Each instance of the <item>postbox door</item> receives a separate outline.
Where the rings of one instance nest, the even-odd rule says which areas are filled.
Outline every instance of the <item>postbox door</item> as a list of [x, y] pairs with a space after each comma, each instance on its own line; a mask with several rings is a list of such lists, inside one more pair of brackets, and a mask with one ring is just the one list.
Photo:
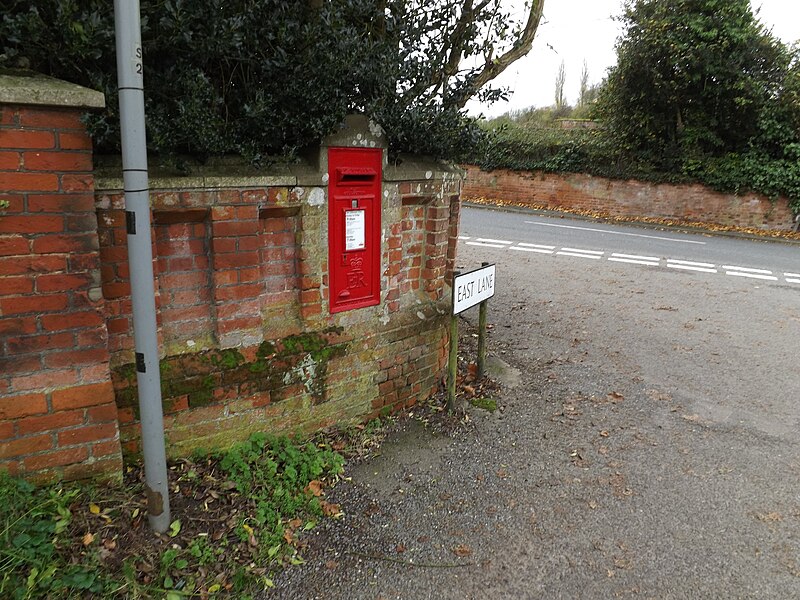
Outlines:
[[381, 213], [382, 150], [362, 148], [330, 148], [328, 152], [329, 176], [329, 239], [330, 311], [334, 313], [356, 308], [376, 305], [380, 303]]

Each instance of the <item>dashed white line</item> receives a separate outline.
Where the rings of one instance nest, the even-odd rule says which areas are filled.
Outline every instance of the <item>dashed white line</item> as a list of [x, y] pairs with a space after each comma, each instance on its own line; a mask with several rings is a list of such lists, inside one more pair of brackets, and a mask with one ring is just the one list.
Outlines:
[[685, 270], [702, 272], [711, 273], [717, 273], [717, 270], [715, 268], [699, 267], [690, 265], [680, 264], [676, 264], [668, 263], [666, 266], [670, 268]]
[[552, 254], [554, 250], [549, 250], [541, 248], [536, 248], [516, 246], [511, 246], [510, 250], [513, 250], [529, 252], [545, 254]]
[[580, 252], [564, 251], [560, 251], [556, 253], [557, 255], [583, 258], [594, 259], [598, 260], [602, 258], [602, 255], [592, 254], [585, 254]]
[[748, 278], [771, 281], [776, 281], [779, 279], [769, 270], [735, 266], [731, 265], [722, 265], [721, 269], [725, 270], [726, 275]]
[[500, 240], [485, 238], [476, 238], [476, 241], [486, 243], [503, 244], [505, 245], [512, 244], [512, 242], [507, 240]]
[[668, 263], [697, 267], [701, 267], [710, 268], [715, 266], [714, 264], [708, 263], [688, 261], [675, 259], [668, 259]]
[[466, 242], [466, 245], [486, 247], [495, 248], [505, 248], [506, 246], [502, 244], [489, 243], [475, 242]]
[[726, 271], [726, 275], [765, 280], [772, 281], [776, 281], [779, 279], [774, 276], [743, 272], [739, 271]]
[[603, 255], [604, 253], [603, 251], [599, 251], [591, 250], [581, 249], [566, 247], [562, 247], [561, 251], [586, 254], [599, 255]]
[[612, 253], [612, 257], [632, 259], [647, 261], [653, 261], [658, 262], [661, 260], [657, 257], [653, 257], [637, 255], [633, 255], [620, 253]]
[[[605, 255], [603, 251], [564, 247], [556, 251], [557, 246], [520, 242], [516, 243], [508, 240], [499, 240], [488, 238], [473, 238], [477, 241], [465, 241], [466, 245], [514, 250], [533, 253], [574, 257], [598, 260], [602, 259]], [[705, 262], [690, 261], [679, 259], [666, 259], [666, 267], [676, 269], [708, 273], [717, 273], [721, 271], [727, 275], [739, 277], [770, 281], [779, 281], [779, 276], [774, 275], [772, 270], [730, 265], [717, 265]], [[616, 262], [652, 266], [660, 266], [662, 260], [658, 257], [619, 253], [611, 253], [607, 260], [611, 262]], [[786, 283], [800, 284], [800, 273], [783, 272]], [[526, 223], [577, 229], [589, 229], [569, 226], [530, 222]], [[459, 240], [472, 240], [471, 236], [459, 236]], [[627, 234], [642, 237], [655, 237], [635, 234]], [[608, 233], [620, 233], [601, 230], [593, 230]], [[704, 244], [706, 242], [692, 242]]]
[[737, 271], [749, 273], [772, 275], [772, 271], [763, 269], [758, 269], [727, 265], [724, 265], [720, 268], [727, 271]]
[[632, 264], [636, 264], [652, 266], [660, 266], [660, 260], [658, 257], [654, 257], [637, 255], [633, 255], [621, 253], [612, 253], [611, 257], [607, 258], [611, 262], [618, 262]]
[[530, 221], [525, 221], [526, 224], [563, 228], [574, 229], [597, 232], [608, 234], [655, 239], [678, 243], [683, 243], [705, 245], [705, 241], [687, 240], [665, 237], [655, 236], [625, 232], [612, 231], [600, 229], [565, 225]]
[[[534, 244], [530, 243], [521, 242], [517, 244], [522, 247], [537, 248], [549, 250], [553, 250], [557, 247], [556, 246], [548, 245]], [[800, 275], [797, 276], [800, 277]]]
[[613, 262], [619, 262], [624, 263], [645, 265], [652, 266], [659, 266], [660, 262], [656, 262], [626, 258], [615, 257], [613, 256], [608, 258], [608, 261]]

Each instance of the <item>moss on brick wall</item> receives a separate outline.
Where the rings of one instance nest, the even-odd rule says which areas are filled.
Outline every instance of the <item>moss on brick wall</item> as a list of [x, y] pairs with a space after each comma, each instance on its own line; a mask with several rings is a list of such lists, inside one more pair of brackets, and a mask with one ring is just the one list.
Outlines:
[[[327, 368], [330, 360], [346, 353], [347, 343], [336, 341], [342, 328], [331, 328], [320, 332], [310, 332], [288, 337], [276, 342], [266, 341], [258, 346], [249, 358], [238, 348], [208, 350], [192, 354], [183, 354], [166, 357], [160, 361], [162, 401], [165, 414], [188, 408], [198, 408], [226, 398], [248, 396], [264, 391], [274, 391], [299, 383], [317, 404], [325, 401]], [[138, 396], [135, 365], [127, 364], [113, 370], [112, 375], [116, 392], [116, 401], [119, 408], [132, 408], [135, 418], [139, 419]]]

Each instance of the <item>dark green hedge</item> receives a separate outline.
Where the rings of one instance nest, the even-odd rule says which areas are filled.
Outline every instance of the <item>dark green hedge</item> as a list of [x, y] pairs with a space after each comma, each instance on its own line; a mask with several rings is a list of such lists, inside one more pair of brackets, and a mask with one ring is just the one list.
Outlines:
[[[393, 24], [373, 0], [334, 0], [312, 10], [308, 1], [287, 2], [280, 0], [141, 0], [148, 143], [151, 152], [170, 155], [187, 154], [199, 157], [234, 153], [258, 162], [273, 156], [290, 156], [333, 131], [348, 113], [365, 112], [386, 128], [393, 152], [414, 151], [451, 158], [474, 141], [475, 127], [458, 109], [444, 110], [433, 105], [408, 107], [397, 100], [398, 50], [385, 30]], [[25, 67], [105, 92], [108, 109], [101, 114], [90, 116], [89, 125], [99, 153], [118, 153], [120, 144], [113, 11], [109, 0], [12, 0], [6, 3], [0, 23], [0, 66]]]

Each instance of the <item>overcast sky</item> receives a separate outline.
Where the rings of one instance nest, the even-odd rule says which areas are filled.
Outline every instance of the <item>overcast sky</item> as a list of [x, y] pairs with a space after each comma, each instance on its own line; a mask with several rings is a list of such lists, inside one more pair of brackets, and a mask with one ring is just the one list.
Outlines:
[[[495, 82], [510, 88], [513, 93], [508, 102], [498, 102], [489, 107], [473, 102], [467, 105], [472, 115], [497, 116], [506, 112], [533, 106], [542, 107], [554, 104], [555, 80], [561, 61], [565, 63], [566, 80], [565, 91], [568, 102], [574, 105], [578, 97], [580, 76], [585, 59], [588, 66], [590, 84], [600, 83], [608, 68], [616, 62], [614, 44], [620, 33], [619, 23], [613, 18], [622, 13], [622, 0], [545, 0], [544, 15], [530, 53], [509, 67]], [[786, 43], [792, 43], [800, 39], [800, 0], [751, 0], [754, 9], [761, 8], [758, 18]], [[523, 0], [507, 0], [509, 4], [514, 4], [522, 11]]]

